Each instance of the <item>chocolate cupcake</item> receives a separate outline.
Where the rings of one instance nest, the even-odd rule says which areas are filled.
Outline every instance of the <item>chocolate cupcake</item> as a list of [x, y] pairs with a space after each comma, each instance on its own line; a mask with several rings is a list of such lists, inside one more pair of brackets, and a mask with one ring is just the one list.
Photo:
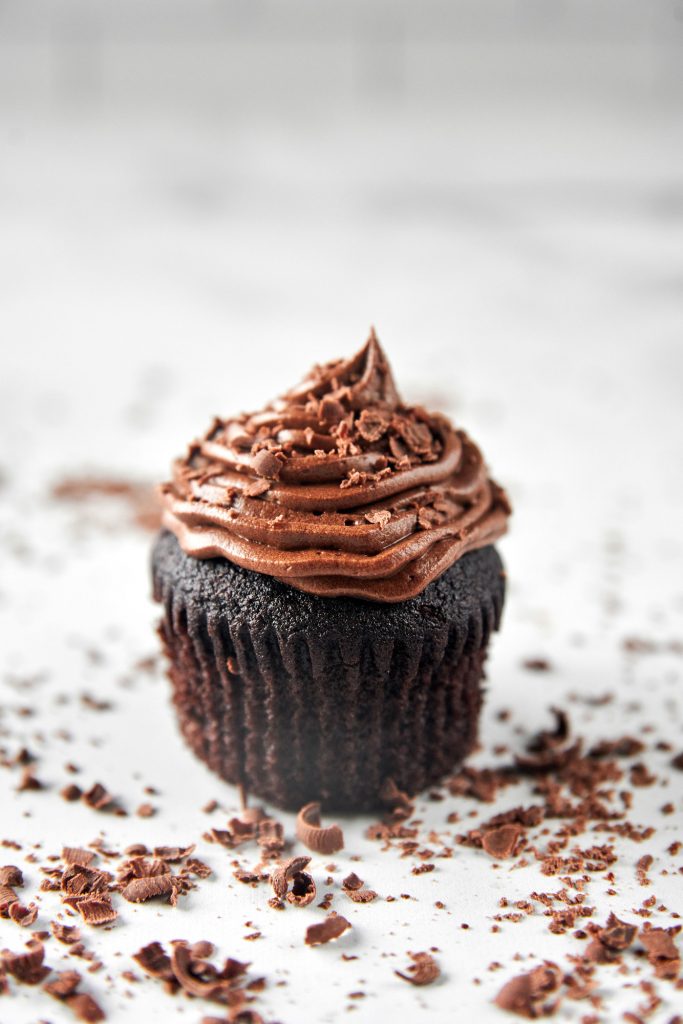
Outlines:
[[316, 367], [306, 380], [258, 413], [217, 420], [174, 466], [173, 480], [161, 488], [164, 528], [153, 551], [154, 595], [165, 609], [160, 628], [181, 729], [190, 746], [217, 774], [280, 806], [295, 808], [315, 799], [334, 809], [368, 809], [376, 805], [389, 779], [410, 795], [438, 781], [466, 756], [475, 743], [489, 636], [499, 626], [504, 598], [504, 572], [493, 542], [505, 531], [510, 509], [504, 492], [490, 479], [477, 446], [445, 417], [401, 402], [387, 361], [374, 333], [355, 357]]

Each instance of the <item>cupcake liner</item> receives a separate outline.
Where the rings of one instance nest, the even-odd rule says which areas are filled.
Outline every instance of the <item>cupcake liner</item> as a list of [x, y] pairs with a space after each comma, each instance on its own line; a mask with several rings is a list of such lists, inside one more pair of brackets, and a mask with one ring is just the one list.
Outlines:
[[499, 627], [504, 597], [504, 578], [498, 553], [490, 546], [467, 554], [416, 598], [394, 605], [343, 598], [318, 598], [220, 559], [201, 560], [184, 555], [172, 533], [159, 535], [153, 554], [154, 595], [164, 605], [160, 633], [168, 659], [174, 701], [182, 733], [193, 751], [224, 779], [282, 807], [296, 809], [314, 799], [337, 811], [376, 808], [382, 784], [389, 778], [411, 795], [440, 780], [470, 752], [476, 741], [486, 651], [491, 632]]

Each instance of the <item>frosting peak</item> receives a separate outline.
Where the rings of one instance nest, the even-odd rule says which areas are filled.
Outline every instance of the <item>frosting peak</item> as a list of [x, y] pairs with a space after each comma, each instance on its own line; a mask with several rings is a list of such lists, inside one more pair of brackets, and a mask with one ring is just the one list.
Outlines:
[[394, 603], [415, 596], [465, 552], [492, 542], [505, 531], [510, 508], [502, 490], [488, 477], [479, 449], [443, 416], [402, 404], [386, 357], [372, 329], [368, 341], [352, 358], [316, 366], [303, 382], [257, 413], [215, 420], [207, 434], [191, 446], [185, 458], [175, 461], [173, 481], [161, 487], [165, 525], [175, 533], [185, 552], [196, 557], [222, 557], [321, 596], [351, 596]]

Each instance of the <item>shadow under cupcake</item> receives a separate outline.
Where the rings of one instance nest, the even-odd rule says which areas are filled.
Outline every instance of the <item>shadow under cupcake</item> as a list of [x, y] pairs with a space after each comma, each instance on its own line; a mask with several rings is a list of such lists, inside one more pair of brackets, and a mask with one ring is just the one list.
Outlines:
[[489, 477], [478, 448], [444, 417], [401, 402], [387, 360], [373, 332], [365, 346], [352, 358], [316, 367], [305, 381], [259, 413], [220, 420], [174, 464], [173, 480], [161, 488], [164, 526], [155, 543], [152, 563], [154, 594], [165, 610], [160, 628], [181, 729], [189, 745], [218, 775], [280, 806], [295, 809], [315, 799], [331, 810], [362, 810], [375, 808], [389, 779], [410, 795], [442, 779], [475, 745], [488, 641], [500, 624], [505, 586], [503, 567], [493, 543], [505, 531], [510, 509], [505, 494]]

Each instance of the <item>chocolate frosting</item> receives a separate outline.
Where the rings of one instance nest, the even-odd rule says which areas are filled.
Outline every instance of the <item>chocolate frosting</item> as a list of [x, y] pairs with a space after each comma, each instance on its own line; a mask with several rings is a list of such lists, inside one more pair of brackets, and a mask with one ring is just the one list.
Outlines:
[[187, 554], [200, 558], [221, 557], [319, 596], [348, 596], [384, 602], [399, 602], [415, 596], [466, 552], [489, 544], [505, 532], [510, 509], [505, 493], [489, 476], [478, 448], [463, 431], [455, 428], [446, 417], [404, 404], [398, 395], [386, 357], [373, 331], [365, 345], [351, 358], [317, 366], [301, 384], [258, 413], [215, 420], [205, 436], [191, 445], [185, 457], [175, 461], [172, 481], [161, 486], [164, 525], [174, 533]]

